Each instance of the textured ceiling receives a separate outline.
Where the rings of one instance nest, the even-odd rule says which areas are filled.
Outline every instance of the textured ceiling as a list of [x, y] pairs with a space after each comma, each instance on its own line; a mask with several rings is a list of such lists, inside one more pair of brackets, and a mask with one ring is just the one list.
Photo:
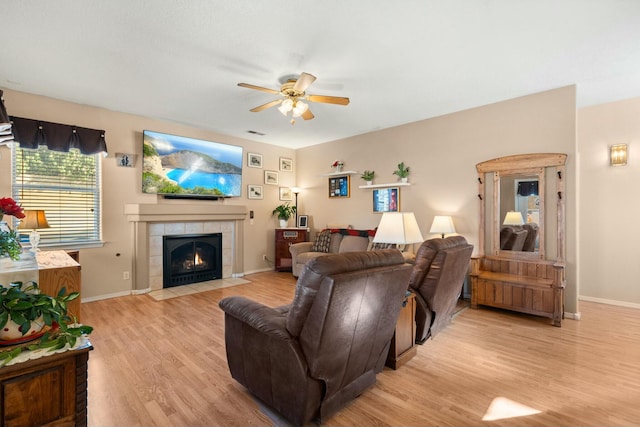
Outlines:
[[[288, 147], [313, 145], [576, 83], [578, 107], [640, 96], [640, 0], [405, 0], [401, 1], [375, 0], [266, 0], [60, 0], [0, 1], [2, 13], [0, 63], [0, 87], [199, 127], [238, 137]], [[238, 81], [276, 89], [285, 79], [305, 71], [318, 77], [307, 93], [350, 97], [350, 106], [309, 103], [316, 119], [291, 124], [275, 107], [255, 114], [248, 110], [277, 98], [273, 95], [236, 86]]]

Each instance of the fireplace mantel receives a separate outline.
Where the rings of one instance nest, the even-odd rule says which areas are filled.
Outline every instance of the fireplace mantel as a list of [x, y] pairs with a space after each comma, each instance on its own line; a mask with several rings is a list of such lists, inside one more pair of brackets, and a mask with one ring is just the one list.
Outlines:
[[232, 256], [230, 277], [238, 277], [243, 275], [243, 260], [244, 222], [247, 215], [247, 208], [242, 205], [231, 205], [203, 203], [174, 203], [170, 204], [125, 204], [124, 213], [128, 221], [132, 224], [133, 292], [141, 293], [150, 291], [153, 287], [150, 281], [150, 258], [153, 254], [150, 250], [150, 242], [153, 238], [150, 227], [165, 223], [170, 224], [184, 223], [189, 226], [199, 223], [208, 224], [218, 222], [229, 223], [233, 225], [233, 229], [230, 234], [232, 241], [231, 256]]
[[244, 220], [247, 214], [245, 206], [239, 205], [184, 204], [183, 204], [126, 204], [124, 207], [124, 212], [129, 222], [161, 222], [184, 221], [209, 221], [232, 220]]

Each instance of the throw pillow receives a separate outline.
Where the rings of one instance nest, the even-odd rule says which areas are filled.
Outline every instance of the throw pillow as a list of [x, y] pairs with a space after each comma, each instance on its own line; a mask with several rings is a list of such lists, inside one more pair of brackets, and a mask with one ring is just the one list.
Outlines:
[[316, 234], [314, 242], [311, 249], [313, 252], [317, 252], [328, 253], [329, 251], [331, 239], [331, 230], [327, 229]]

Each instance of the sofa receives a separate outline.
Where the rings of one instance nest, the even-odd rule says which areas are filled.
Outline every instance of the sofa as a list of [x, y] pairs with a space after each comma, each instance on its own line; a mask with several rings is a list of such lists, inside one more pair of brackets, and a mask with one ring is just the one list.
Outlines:
[[297, 281], [294, 298], [290, 305], [272, 308], [240, 296], [226, 297], [218, 304], [225, 313], [225, 339], [227, 360], [231, 376], [267, 405], [295, 425], [303, 425], [316, 417], [323, 421], [361, 394], [376, 382], [376, 376], [384, 367], [390, 343], [405, 296], [411, 268], [397, 249], [331, 254], [313, 259], [304, 267]]
[[[374, 247], [372, 241], [375, 234], [375, 230], [361, 230], [342, 228], [328, 228], [317, 233], [314, 242], [303, 242], [292, 244], [289, 248], [292, 258], [292, 272], [295, 277], [299, 276], [305, 264], [312, 259], [327, 255], [370, 250]], [[376, 245], [375, 249], [384, 249], [385, 246]]]
[[409, 280], [409, 287], [416, 295], [416, 343], [423, 344], [429, 337], [433, 337], [450, 323], [462, 290], [462, 286], [470, 267], [470, 259], [473, 249], [463, 236], [451, 236], [446, 238], [437, 238], [424, 241], [417, 251], [411, 276]]

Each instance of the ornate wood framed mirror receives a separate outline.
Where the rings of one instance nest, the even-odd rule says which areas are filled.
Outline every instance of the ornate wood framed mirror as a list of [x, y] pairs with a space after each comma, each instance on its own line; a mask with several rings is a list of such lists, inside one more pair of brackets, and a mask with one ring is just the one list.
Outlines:
[[[477, 164], [479, 187], [479, 195], [481, 199], [479, 240], [481, 253], [508, 258], [537, 259], [547, 259], [547, 253], [553, 259], [564, 260], [564, 201], [561, 196], [564, 192], [564, 182], [562, 178], [566, 161], [566, 154], [554, 153], [539, 153], [501, 157]], [[551, 200], [547, 200], [546, 194], [547, 184], [554, 189], [550, 194]], [[557, 240], [547, 242], [546, 236], [557, 236]], [[489, 181], [493, 183], [491, 189], [486, 185]]]
[[566, 154], [554, 153], [540, 153], [501, 157], [477, 164], [480, 206], [479, 248], [478, 254], [472, 258], [471, 277], [472, 290], [471, 307], [476, 309], [480, 304], [552, 318], [553, 326], [561, 326], [564, 310], [564, 289], [566, 281], [564, 271], [565, 243], [565, 222], [564, 181]]

